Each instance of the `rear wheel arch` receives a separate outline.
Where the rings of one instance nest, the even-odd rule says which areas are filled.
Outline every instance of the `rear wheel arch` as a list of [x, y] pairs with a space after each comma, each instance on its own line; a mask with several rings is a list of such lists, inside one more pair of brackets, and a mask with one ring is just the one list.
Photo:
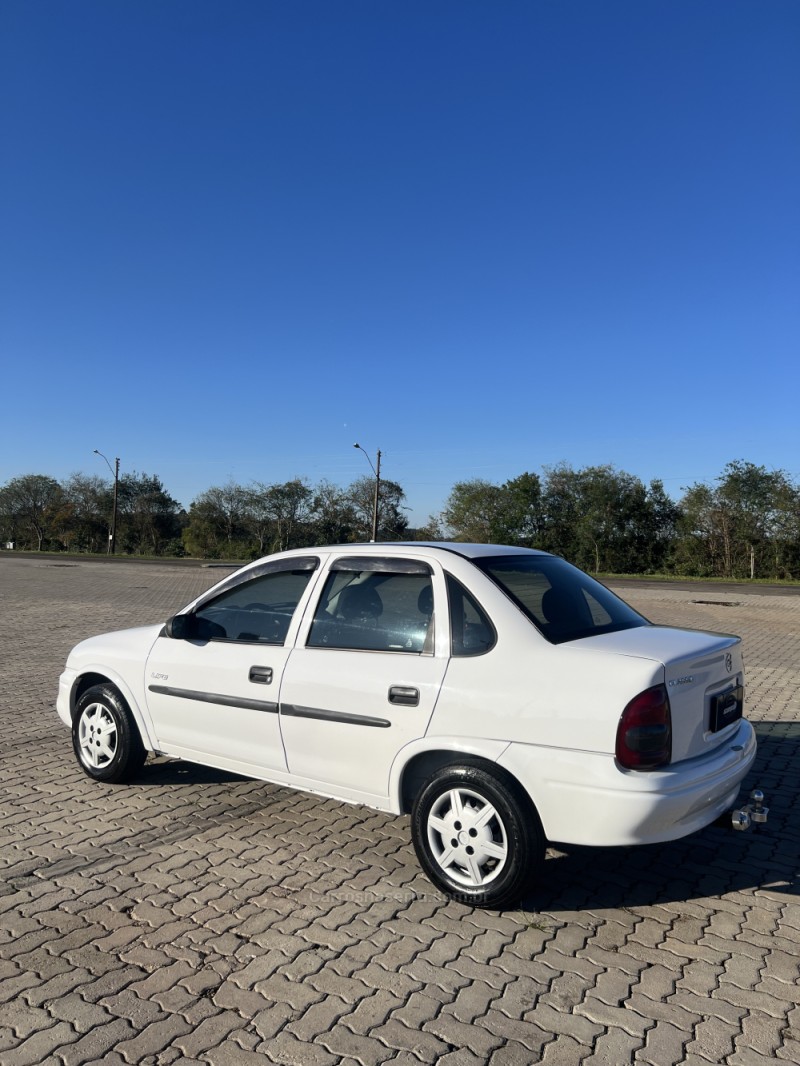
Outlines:
[[538, 818], [534, 802], [514, 774], [490, 758], [474, 754], [446, 749], [438, 749], [419, 753], [411, 758], [402, 771], [399, 791], [400, 813], [411, 814], [417, 796], [430, 777], [441, 769], [471, 766], [488, 771], [504, 783], [511, 791], [518, 794], [520, 803], [526, 805], [534, 817]]

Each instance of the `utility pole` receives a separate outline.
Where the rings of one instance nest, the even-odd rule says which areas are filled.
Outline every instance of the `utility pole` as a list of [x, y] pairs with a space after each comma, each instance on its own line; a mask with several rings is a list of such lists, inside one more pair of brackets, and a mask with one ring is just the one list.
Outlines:
[[93, 452], [103, 458], [114, 478], [114, 484], [113, 505], [111, 527], [107, 549], [107, 554], [115, 554], [116, 544], [116, 532], [118, 509], [118, 498], [119, 476], [120, 461], [119, 457], [115, 457], [115, 465], [113, 469], [108, 459], [102, 452], [95, 448]]
[[380, 476], [381, 462], [381, 451], [377, 450], [376, 461], [377, 465], [373, 465], [368, 453], [362, 447], [359, 443], [355, 443], [353, 447], [360, 450], [364, 453], [375, 476], [375, 485], [373, 507], [372, 534], [371, 542], [377, 542], [378, 538], [379, 510]]
[[114, 490], [110, 544], [111, 554], [115, 554], [116, 548], [116, 534], [118, 510], [118, 497], [120, 460], [117, 456], [115, 459], [114, 482]]

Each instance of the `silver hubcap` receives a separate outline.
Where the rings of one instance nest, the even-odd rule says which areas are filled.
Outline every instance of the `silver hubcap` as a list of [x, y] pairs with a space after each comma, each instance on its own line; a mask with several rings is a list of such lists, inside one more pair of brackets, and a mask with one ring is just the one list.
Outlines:
[[78, 738], [81, 757], [85, 764], [92, 769], [103, 769], [112, 761], [117, 751], [118, 735], [115, 721], [108, 709], [103, 704], [95, 703], [86, 707], [81, 716], [78, 728]]
[[487, 799], [478, 793], [464, 788], [455, 788], [444, 793], [436, 800], [429, 814], [427, 824], [428, 841], [434, 857], [443, 871], [451, 880], [470, 887], [484, 886], [496, 878], [505, 866], [508, 855], [508, 841], [505, 827], [497, 811]]

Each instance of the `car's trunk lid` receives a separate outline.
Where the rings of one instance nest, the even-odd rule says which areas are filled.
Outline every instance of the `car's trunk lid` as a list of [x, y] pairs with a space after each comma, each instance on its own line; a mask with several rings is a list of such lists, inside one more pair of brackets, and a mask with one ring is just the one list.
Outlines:
[[672, 763], [701, 755], [724, 743], [733, 731], [730, 727], [741, 717], [744, 680], [741, 641], [737, 636], [648, 625], [593, 637], [577, 643], [607, 652], [655, 660], [662, 664], [670, 702], [672, 723]]

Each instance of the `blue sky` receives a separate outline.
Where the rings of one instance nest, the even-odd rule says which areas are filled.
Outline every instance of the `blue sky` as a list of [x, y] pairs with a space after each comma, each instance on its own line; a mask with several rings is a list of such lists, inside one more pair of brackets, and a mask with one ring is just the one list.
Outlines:
[[0, 483], [22, 473], [109, 473], [92, 449], [121, 458], [122, 470], [156, 473], [184, 506], [210, 485], [307, 477], [344, 485], [370, 470], [352, 442], [383, 452], [383, 474], [402, 483], [415, 522], [440, 509], [454, 481], [478, 476], [498, 482], [552, 463], [613, 464], [644, 479], [663, 478], [668, 492], [716, 476], [737, 457], [800, 475], [800, 5], [794, 0], [530, 0], [523, 2], [328, 0], [116, 0], [5, 0], [0, 8], [0, 113], [4, 159], [0, 174]]

